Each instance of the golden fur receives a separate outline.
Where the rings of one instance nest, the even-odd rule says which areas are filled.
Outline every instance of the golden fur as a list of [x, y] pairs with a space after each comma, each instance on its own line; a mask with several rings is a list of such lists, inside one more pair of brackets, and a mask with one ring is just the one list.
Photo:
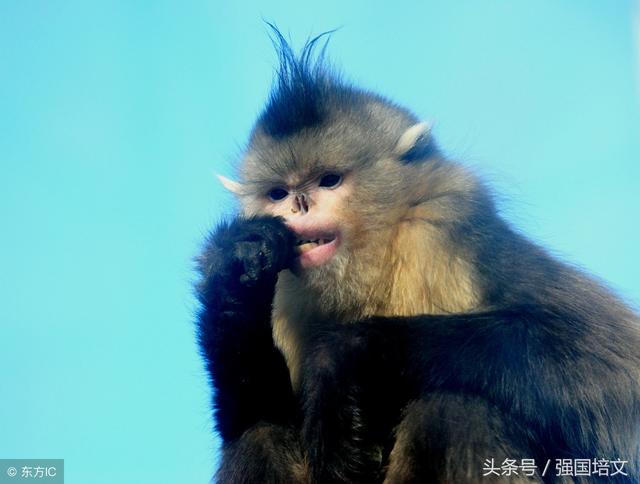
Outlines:
[[[471, 179], [455, 165], [449, 165], [444, 169], [427, 165], [422, 167], [413, 179], [413, 191], [398, 197], [398, 206], [387, 211], [397, 219], [379, 223], [374, 227], [375, 237], [357, 220], [367, 214], [343, 212], [338, 216], [352, 229], [349, 239], [356, 242], [349, 247], [348, 257], [332, 261], [329, 267], [316, 270], [314, 274], [295, 275], [287, 270], [280, 274], [276, 288], [272, 319], [275, 341], [287, 360], [293, 384], [297, 386], [301, 355], [307, 354], [307, 345], [317, 329], [316, 321], [355, 321], [372, 316], [408, 316], [426, 314], [441, 314], [470, 311], [478, 306], [481, 298], [475, 280], [471, 262], [465, 259], [463, 253], [451, 250], [451, 241], [447, 232], [439, 222], [462, 216], [463, 206], [456, 206], [457, 195], [470, 189]], [[367, 244], [368, 240], [375, 240], [377, 245]]]

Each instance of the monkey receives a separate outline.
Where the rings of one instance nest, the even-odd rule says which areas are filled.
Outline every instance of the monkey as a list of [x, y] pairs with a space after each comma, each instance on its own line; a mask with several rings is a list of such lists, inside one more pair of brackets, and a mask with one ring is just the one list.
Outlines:
[[[207, 237], [197, 261], [198, 341], [213, 390], [213, 415], [222, 443], [221, 463], [213, 479], [220, 483], [366, 483], [593, 482], [597, 481], [640, 482], [640, 328], [638, 314], [600, 281], [556, 257], [517, 231], [499, 213], [491, 189], [470, 169], [445, 155], [435, 141], [430, 126], [407, 109], [377, 94], [349, 84], [325, 59], [324, 34], [309, 40], [298, 53], [272, 25], [280, 62], [272, 91], [253, 128], [239, 164], [239, 180], [220, 179], [240, 201], [241, 213], [220, 222]], [[624, 461], [624, 470], [613, 475], [562, 475], [554, 470], [562, 459], [606, 459]], [[535, 473], [485, 474], [482, 467], [489, 461], [499, 463], [511, 460], [536, 462]]]

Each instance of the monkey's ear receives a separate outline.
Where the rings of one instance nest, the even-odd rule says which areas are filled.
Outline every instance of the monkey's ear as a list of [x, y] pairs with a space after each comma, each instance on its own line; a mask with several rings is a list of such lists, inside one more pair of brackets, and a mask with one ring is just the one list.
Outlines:
[[240, 195], [244, 194], [244, 186], [240, 183], [232, 180], [221, 175], [217, 175], [217, 177], [225, 188], [236, 195], [240, 196]]
[[431, 126], [427, 121], [423, 121], [408, 128], [400, 137], [395, 147], [394, 151], [401, 161], [409, 163], [428, 158], [434, 153], [435, 147], [431, 135]]

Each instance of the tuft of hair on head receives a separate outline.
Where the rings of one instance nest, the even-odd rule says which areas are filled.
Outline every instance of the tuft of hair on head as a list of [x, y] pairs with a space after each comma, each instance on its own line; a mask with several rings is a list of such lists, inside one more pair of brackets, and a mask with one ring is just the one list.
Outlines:
[[[335, 30], [328, 31], [307, 40], [300, 53], [296, 54], [278, 28], [272, 23], [265, 21], [271, 31], [271, 38], [279, 58], [279, 63], [274, 84], [265, 108], [258, 121], [264, 131], [275, 139], [288, 136], [303, 128], [315, 126], [322, 122], [326, 113], [326, 108], [323, 101], [331, 87], [338, 84], [336, 77], [329, 69], [325, 62], [325, 53], [331, 35]], [[316, 53], [320, 43], [320, 50]]]

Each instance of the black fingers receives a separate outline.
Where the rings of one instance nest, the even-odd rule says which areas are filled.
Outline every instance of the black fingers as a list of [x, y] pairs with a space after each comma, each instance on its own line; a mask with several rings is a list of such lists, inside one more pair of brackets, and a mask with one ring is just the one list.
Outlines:
[[244, 272], [241, 277], [241, 282], [248, 284], [254, 283], [264, 275], [271, 275], [289, 267], [294, 257], [295, 237], [285, 224], [283, 219], [271, 217], [260, 217], [248, 219], [238, 219], [231, 227], [231, 236], [234, 243], [234, 254], [237, 260], [242, 262]]
[[281, 218], [263, 216], [248, 218], [238, 218], [229, 223], [221, 223], [207, 241], [204, 252], [199, 261], [199, 269], [205, 279], [212, 277], [222, 278], [229, 288], [236, 286], [254, 287], [263, 282], [273, 283], [278, 272], [291, 266], [295, 256], [295, 237], [286, 226]]

